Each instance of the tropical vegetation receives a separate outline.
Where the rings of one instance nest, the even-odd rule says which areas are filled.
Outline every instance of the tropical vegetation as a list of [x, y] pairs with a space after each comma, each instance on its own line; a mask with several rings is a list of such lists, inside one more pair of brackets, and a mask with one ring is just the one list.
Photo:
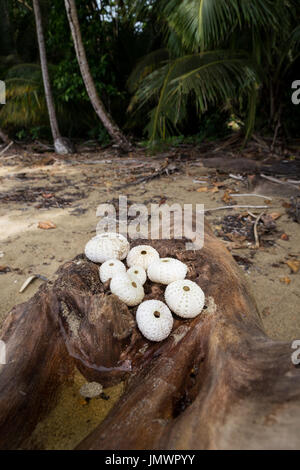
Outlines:
[[[41, 59], [34, 6], [38, 4], [41, 14], [49, 79], [59, 131], [70, 139], [96, 139], [101, 143], [107, 143], [110, 139], [126, 147], [129, 141], [145, 139], [152, 141], [178, 136], [198, 136], [199, 140], [216, 138], [225, 135], [235, 126], [247, 140], [254, 132], [289, 139], [297, 137], [300, 123], [300, 108], [291, 102], [292, 81], [299, 79], [300, 49], [300, 5], [298, 0], [71, 0], [0, 0], [0, 79], [5, 81], [7, 89], [7, 104], [0, 106], [0, 129], [3, 135], [22, 140], [50, 139], [49, 103], [45, 94], [45, 79]], [[75, 13], [79, 24], [73, 30], [71, 12]], [[83, 51], [86, 59], [82, 62]]]

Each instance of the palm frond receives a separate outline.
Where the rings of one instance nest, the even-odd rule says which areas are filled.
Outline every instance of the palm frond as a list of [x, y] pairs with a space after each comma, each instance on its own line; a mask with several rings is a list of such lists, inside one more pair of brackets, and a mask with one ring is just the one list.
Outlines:
[[0, 119], [2, 127], [15, 126], [25, 127], [47, 122], [47, 110], [44, 95], [40, 93], [39, 88], [28, 80], [16, 79], [11, 79], [7, 81], [6, 98], [6, 105], [2, 107], [0, 114]]
[[299, 25], [292, 31], [291, 36], [291, 41], [298, 45], [299, 45], [300, 41], [300, 25]]
[[272, 8], [272, 2], [269, 0], [251, 0], [251, 2], [236, 0], [169, 0], [165, 7], [165, 13], [170, 26], [181, 38], [184, 45], [194, 51], [205, 50], [219, 45], [236, 26], [246, 25], [253, 28], [263, 27], [265, 28], [278, 26], [278, 20]]
[[286, 40], [282, 45], [281, 49], [278, 52], [278, 56], [279, 60], [274, 75], [274, 81], [279, 80], [279, 76], [284, 77], [286, 73], [289, 69], [295, 62], [300, 56], [299, 50], [300, 40], [300, 26], [297, 26], [290, 34]]
[[190, 98], [192, 98], [200, 114], [206, 111], [209, 104], [213, 105], [234, 98], [238, 92], [247, 92], [256, 80], [255, 74], [248, 66], [248, 59], [241, 53], [234, 54], [230, 51], [215, 51], [198, 54], [187, 55], [170, 61], [147, 76], [141, 84], [135, 95], [135, 100], [140, 106], [157, 101], [157, 105], [151, 112], [151, 120], [147, 130], [152, 141], [159, 135], [164, 138], [169, 126], [175, 126], [187, 117], [187, 105]]
[[249, 89], [248, 96], [248, 106], [246, 123], [245, 128], [245, 137], [244, 141], [246, 142], [250, 137], [254, 129], [256, 116], [257, 100], [257, 87], [255, 83], [253, 83], [253, 86]]
[[1, 126], [6, 127], [12, 126], [23, 127], [47, 123], [47, 110], [44, 95], [40, 65], [28, 63], [13, 65], [7, 72], [5, 80], [6, 86], [6, 105], [1, 108], [0, 115]]
[[169, 59], [169, 53], [167, 49], [160, 49], [152, 52], [143, 57], [137, 64], [131, 73], [128, 79], [127, 83], [130, 93], [134, 92], [138, 87], [141, 81], [148, 75], [153, 71], [158, 68], [161, 64]]

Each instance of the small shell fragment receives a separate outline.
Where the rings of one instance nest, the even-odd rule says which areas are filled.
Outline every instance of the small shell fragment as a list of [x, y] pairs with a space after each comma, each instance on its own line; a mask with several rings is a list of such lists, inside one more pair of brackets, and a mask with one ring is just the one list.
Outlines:
[[93, 398], [98, 396], [102, 393], [103, 389], [103, 387], [100, 383], [96, 382], [87, 382], [81, 387], [79, 391], [80, 395], [84, 397], [85, 398]]
[[167, 305], [162, 302], [158, 300], [149, 300], [141, 303], [137, 309], [136, 318], [137, 323], [138, 327], [141, 332], [148, 340], [157, 342], [162, 341], [167, 338], [170, 334], [173, 326], [173, 318], [171, 313]]

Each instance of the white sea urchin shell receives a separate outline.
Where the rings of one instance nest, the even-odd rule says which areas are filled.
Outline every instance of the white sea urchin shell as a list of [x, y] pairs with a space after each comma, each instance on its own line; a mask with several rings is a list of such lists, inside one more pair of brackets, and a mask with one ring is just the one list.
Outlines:
[[137, 323], [138, 327], [141, 332], [148, 340], [155, 341], [161, 341], [168, 337], [172, 329], [173, 325], [173, 318], [171, 313], [168, 307], [162, 302], [158, 300], [149, 300], [141, 303], [137, 309], [136, 318]]
[[126, 268], [124, 264], [119, 260], [115, 259], [111, 259], [106, 261], [100, 266], [99, 271], [100, 280], [104, 283], [110, 279], [115, 275], [120, 273], [124, 273], [126, 272]]
[[135, 306], [141, 303], [144, 297], [144, 290], [142, 285], [137, 279], [133, 280], [125, 272], [120, 274], [116, 274], [112, 279], [110, 283], [110, 289], [112, 293], [116, 295], [119, 299], [129, 306]]
[[168, 285], [165, 291], [165, 299], [167, 304], [171, 310], [179, 316], [183, 318], [193, 318], [197, 316], [202, 310], [204, 306], [205, 300], [205, 296], [202, 290], [195, 282], [188, 280], [177, 280]]
[[94, 262], [99, 263], [103, 263], [110, 259], [118, 259], [122, 260], [126, 257], [129, 251], [130, 247], [129, 243], [123, 235], [115, 233], [111, 233], [107, 232], [95, 236], [86, 244], [85, 249], [85, 254], [87, 258]]
[[127, 274], [133, 279], [137, 278], [142, 285], [145, 283], [147, 278], [146, 271], [140, 266], [133, 265], [127, 270]]
[[147, 272], [149, 279], [154, 282], [164, 284], [169, 284], [174, 281], [184, 279], [186, 275], [188, 269], [186, 265], [180, 261], [174, 258], [160, 258], [149, 265]]
[[159, 258], [159, 253], [154, 248], [149, 245], [140, 245], [135, 247], [130, 250], [127, 256], [127, 263], [129, 267], [133, 266], [134, 265], [142, 266], [146, 271], [148, 267], [153, 261], [160, 259]]

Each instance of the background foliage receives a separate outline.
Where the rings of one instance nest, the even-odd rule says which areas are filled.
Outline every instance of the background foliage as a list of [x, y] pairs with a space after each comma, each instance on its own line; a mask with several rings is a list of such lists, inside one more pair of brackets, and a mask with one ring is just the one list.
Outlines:
[[[91, 70], [99, 93], [107, 108], [121, 127], [134, 138], [149, 138], [153, 141], [163, 138], [195, 136], [196, 140], [212, 139], [225, 135], [234, 127], [239, 127], [247, 138], [254, 130], [272, 136], [277, 126], [282, 137], [296, 138], [300, 123], [300, 108], [291, 103], [291, 82], [299, 78], [300, 5], [298, 0], [184, 0], [76, 0], [82, 34]], [[50, 132], [42, 81], [31, 0], [0, 0], [0, 78], [7, 82], [7, 105], [0, 107], [0, 127], [13, 136], [23, 139], [50, 138]], [[41, 0], [51, 80], [59, 121], [63, 134], [72, 138], [97, 139], [104, 144], [108, 141], [107, 135], [94, 113], [83, 84], [73, 47], [63, 0]]]

